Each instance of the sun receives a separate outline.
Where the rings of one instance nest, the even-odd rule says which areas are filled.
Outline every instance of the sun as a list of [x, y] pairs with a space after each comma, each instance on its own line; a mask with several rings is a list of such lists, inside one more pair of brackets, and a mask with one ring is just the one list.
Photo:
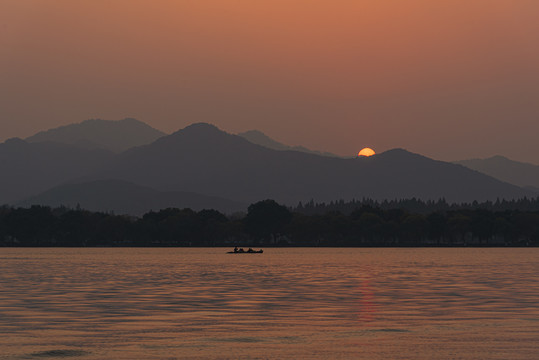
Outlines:
[[368, 157], [376, 154], [374, 150], [370, 148], [366, 147], [367, 148], [364, 148], [360, 151], [359, 152], [357, 156], [361, 156]]

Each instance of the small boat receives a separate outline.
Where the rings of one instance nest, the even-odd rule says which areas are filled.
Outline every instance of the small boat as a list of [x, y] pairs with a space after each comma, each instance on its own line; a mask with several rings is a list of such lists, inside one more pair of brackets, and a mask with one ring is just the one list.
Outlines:
[[234, 251], [230, 251], [226, 253], [231, 254], [256, 254], [263, 253], [263, 251], [262, 249], [258, 250], [254, 250], [250, 248], [246, 251], [242, 249], [239, 249], [235, 248]]

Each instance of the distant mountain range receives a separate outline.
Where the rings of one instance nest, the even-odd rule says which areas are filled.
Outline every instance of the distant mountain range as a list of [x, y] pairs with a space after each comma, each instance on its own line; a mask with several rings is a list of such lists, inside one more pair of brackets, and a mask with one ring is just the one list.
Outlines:
[[87, 120], [77, 124], [73, 124], [44, 131], [38, 133], [25, 139], [29, 143], [42, 142], [55, 142], [65, 144], [73, 145], [80, 148], [89, 149], [104, 149], [118, 153], [133, 147], [148, 144], [165, 135], [163, 132], [159, 131], [140, 121], [131, 118], [127, 118], [119, 121], [115, 121], [96, 119]]
[[209, 124], [194, 124], [173, 134], [161, 138], [151, 144], [134, 148], [122, 154], [104, 169], [95, 173], [91, 179], [119, 179], [158, 189], [186, 191], [222, 197], [248, 203], [269, 198], [285, 204], [292, 204], [311, 199], [322, 201], [368, 197], [376, 199], [412, 198], [433, 199], [444, 197], [447, 201], [454, 202], [520, 197], [530, 195], [530, 191], [502, 182], [459, 165], [434, 160], [399, 149], [393, 150], [368, 158], [345, 159], [327, 157], [295, 151], [277, 151], [254, 144], [239, 136], [226, 133]]
[[185, 192], [163, 192], [124, 181], [114, 180], [104, 180], [92, 182], [61, 185], [38, 195], [25, 200], [16, 205], [25, 207], [35, 204], [39, 204], [54, 207], [65, 206], [71, 208], [79, 207], [92, 211], [101, 211], [135, 215], [140, 216], [152, 210], [157, 211], [161, 209], [174, 207], [185, 208], [190, 208], [197, 211], [204, 209], [214, 209], [226, 213], [232, 213], [246, 210], [247, 205], [226, 199]]
[[[139, 215], [151, 209], [156, 210], [165, 207], [213, 208], [228, 213], [246, 209], [247, 204], [270, 198], [287, 205], [295, 205], [300, 201], [327, 201], [371, 198], [376, 200], [391, 199], [418, 198], [423, 200], [444, 198], [449, 202], [466, 202], [518, 198], [537, 195], [534, 191], [507, 183], [457, 164], [437, 161], [400, 149], [395, 149], [367, 158], [338, 158], [297, 150], [275, 142], [259, 132], [249, 132], [250, 142], [242, 136], [227, 133], [212, 125], [202, 123], [189, 126], [170, 135], [165, 135], [138, 121], [127, 119], [114, 124], [100, 120], [93, 120], [40, 133], [26, 140], [11, 139], [0, 145], [0, 203], [18, 204], [27, 206], [33, 204], [79, 206], [92, 210], [109, 211]], [[100, 136], [97, 127], [105, 132], [120, 128], [123, 132], [112, 131], [108, 136]], [[136, 144], [126, 151], [116, 153], [130, 144]], [[121, 144], [113, 145], [115, 137], [121, 138]], [[94, 130], [85, 133], [87, 126]], [[81, 143], [94, 145], [81, 147]], [[265, 146], [251, 142], [255, 140]]]
[[532, 190], [539, 193], [539, 166], [528, 163], [514, 161], [500, 155], [484, 159], [473, 159], [454, 162], [488, 175], [500, 180]]
[[336, 157], [340, 156], [327, 152], [322, 152], [308, 149], [302, 146], [289, 146], [279, 142], [269, 137], [263, 133], [257, 130], [252, 130], [244, 132], [237, 134], [246, 139], [252, 143], [260, 145], [265, 147], [271, 149], [282, 151], [297, 151], [325, 156]]
[[49, 142], [35, 143], [29, 143], [15, 137], [0, 144], [0, 204], [10, 203], [12, 204], [25, 198], [49, 189], [74, 178], [78, 178], [92, 173], [103, 167], [107, 162], [112, 160], [113, 153], [105, 150], [88, 150], [65, 144]]

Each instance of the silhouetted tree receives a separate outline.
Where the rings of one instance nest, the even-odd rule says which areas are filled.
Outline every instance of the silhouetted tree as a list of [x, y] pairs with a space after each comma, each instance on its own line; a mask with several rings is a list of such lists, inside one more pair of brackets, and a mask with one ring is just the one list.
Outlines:
[[259, 240], [264, 240], [268, 239], [274, 243], [276, 236], [284, 234], [286, 228], [290, 223], [292, 219], [292, 213], [284, 206], [280, 205], [273, 200], [264, 200], [251, 205], [248, 208], [248, 212], [244, 220], [245, 226], [247, 233]]
[[214, 210], [203, 210], [198, 213], [201, 227], [200, 239], [201, 245], [205, 245], [214, 246], [218, 243], [223, 236], [227, 236], [226, 230], [226, 226], [228, 222], [228, 218], [224, 215], [218, 211]]

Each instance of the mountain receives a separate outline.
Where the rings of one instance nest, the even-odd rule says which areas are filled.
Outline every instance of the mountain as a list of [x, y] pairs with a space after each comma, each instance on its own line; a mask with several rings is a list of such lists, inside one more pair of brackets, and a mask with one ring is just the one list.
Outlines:
[[152, 210], [157, 210], [171, 207], [182, 208], [190, 208], [197, 211], [204, 209], [214, 209], [226, 213], [230, 213], [247, 210], [247, 205], [226, 199], [185, 192], [164, 192], [122, 181], [114, 180], [106, 180], [86, 183], [67, 184], [56, 187], [21, 202], [16, 205], [27, 207], [36, 204], [54, 207], [65, 206], [73, 208], [79, 206], [84, 209], [95, 211], [107, 212], [112, 211], [119, 214], [128, 214], [138, 216], [142, 215]]
[[103, 166], [112, 159], [114, 153], [104, 150], [88, 150], [64, 144], [47, 142], [29, 143], [16, 137], [0, 144], [0, 204], [12, 203], [46, 190], [70, 179], [84, 176], [90, 174]]
[[456, 163], [488, 175], [500, 180], [516, 185], [533, 189], [539, 189], [539, 166], [528, 163], [514, 161], [500, 155], [484, 159], [474, 159], [458, 161]]
[[252, 130], [237, 134], [246, 139], [252, 143], [263, 146], [270, 149], [282, 151], [298, 151], [307, 153], [320, 155], [334, 157], [338, 157], [337, 155], [327, 152], [321, 152], [308, 149], [302, 146], [289, 146], [281, 143], [269, 137], [263, 133], [257, 130]]
[[73, 124], [56, 128], [40, 132], [24, 140], [31, 143], [40, 142], [55, 142], [72, 145], [86, 149], [104, 149], [118, 153], [126, 150], [132, 147], [148, 144], [165, 135], [165, 134], [136, 119], [128, 118], [118, 121], [113, 121], [97, 119], [87, 120], [77, 124]]
[[119, 179], [162, 190], [191, 192], [222, 197], [248, 203], [270, 198], [282, 203], [293, 205], [305, 200], [326, 201], [367, 197], [375, 199], [415, 198], [426, 199], [437, 199], [443, 197], [450, 202], [465, 202], [532, 196], [532, 192], [500, 181], [460, 165], [434, 160], [399, 149], [391, 150], [373, 157], [349, 159], [327, 157], [295, 151], [278, 151], [254, 144], [239, 136], [226, 133], [209, 124], [194, 124], [167, 136], [163, 137], [151, 144], [131, 149], [119, 155], [112, 163], [94, 174], [86, 180]]

